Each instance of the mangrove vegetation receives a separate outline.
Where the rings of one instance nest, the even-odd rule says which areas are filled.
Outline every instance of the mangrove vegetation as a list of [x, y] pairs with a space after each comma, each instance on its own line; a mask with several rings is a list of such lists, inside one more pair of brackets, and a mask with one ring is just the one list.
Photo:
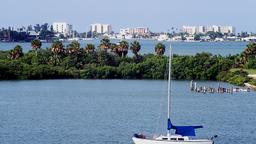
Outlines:
[[[50, 48], [41, 48], [42, 44], [37, 38], [31, 42], [31, 50], [26, 53], [23, 52], [22, 47], [18, 45], [10, 51], [0, 51], [0, 80], [21, 80], [44, 79], [165, 79], [166, 76], [168, 57], [164, 55], [166, 51], [166, 47], [162, 42], [155, 45], [155, 54], [147, 54], [141, 55], [140, 51], [142, 48], [139, 42], [135, 41], [131, 43], [123, 40], [118, 43], [111, 43], [109, 39], [103, 38], [98, 47], [93, 44], [88, 44], [84, 47], [81, 47], [79, 42], [74, 41], [65, 47], [62, 42], [59, 41], [53, 42]], [[243, 83], [248, 82], [255, 83], [255, 81], [247, 76], [249, 74], [242, 69], [256, 69], [256, 44], [253, 43], [248, 45], [244, 52], [238, 55], [229, 56], [213, 55], [209, 53], [199, 53], [193, 56], [181, 55], [173, 55], [172, 68], [172, 78], [179, 80], [217, 80], [226, 81], [238, 85], [243, 85]], [[128, 56], [129, 51], [133, 54]]]

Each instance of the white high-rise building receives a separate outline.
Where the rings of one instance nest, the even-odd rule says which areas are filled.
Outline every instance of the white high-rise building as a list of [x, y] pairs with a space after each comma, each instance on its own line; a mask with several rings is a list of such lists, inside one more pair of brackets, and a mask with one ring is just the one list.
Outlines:
[[213, 26], [206, 26], [205, 33], [209, 32], [213, 32], [214, 30]]
[[187, 33], [191, 35], [195, 34], [200, 33], [204, 34], [208, 32], [219, 32], [223, 34], [235, 34], [235, 28], [232, 26], [221, 26], [214, 25], [210, 26], [183, 26], [182, 28], [182, 32]]
[[200, 33], [204, 34], [205, 32], [205, 26], [199, 26], [198, 29], [198, 33]]
[[220, 32], [224, 34], [235, 34], [235, 28], [232, 26], [221, 26], [220, 28]]
[[185, 33], [187, 33], [191, 35], [196, 34], [198, 32], [198, 28], [195, 26], [183, 26], [182, 28], [182, 32]]
[[73, 26], [65, 22], [54, 22], [53, 25], [53, 31], [56, 33], [63, 34], [65, 37], [73, 35], [72, 34], [73, 30]]
[[110, 34], [112, 31], [112, 26], [108, 24], [101, 24], [97, 23], [95, 24], [91, 24], [90, 29], [91, 32], [95, 32], [101, 34], [106, 34], [104, 33]]
[[220, 32], [220, 26], [213, 25], [212, 28], [213, 31], [216, 32]]

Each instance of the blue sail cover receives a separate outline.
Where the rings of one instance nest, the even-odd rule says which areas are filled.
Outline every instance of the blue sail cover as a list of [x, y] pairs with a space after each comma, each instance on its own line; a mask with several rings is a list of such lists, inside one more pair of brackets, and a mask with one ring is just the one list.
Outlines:
[[168, 128], [168, 130], [171, 130], [172, 128], [172, 124], [170, 119], [168, 119], [168, 124], [167, 122]]
[[174, 129], [177, 131], [174, 133], [179, 135], [186, 136], [196, 136], [195, 131], [195, 129], [202, 128], [204, 127], [202, 126], [176, 126], [172, 125], [171, 121], [172, 120], [168, 119], [168, 130]]
[[202, 126], [175, 126], [175, 128], [176, 132], [174, 133], [184, 136], [196, 136], [195, 131], [195, 129], [200, 128], [202, 128]]

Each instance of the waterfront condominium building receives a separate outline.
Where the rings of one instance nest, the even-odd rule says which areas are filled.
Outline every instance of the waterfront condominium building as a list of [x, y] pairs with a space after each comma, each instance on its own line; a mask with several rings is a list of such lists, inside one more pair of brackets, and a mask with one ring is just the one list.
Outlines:
[[235, 34], [235, 28], [232, 26], [221, 26], [220, 28], [220, 32], [224, 34], [224, 33], [231, 34]]
[[198, 33], [203, 33], [201, 34], [205, 33], [205, 26], [199, 26], [198, 29]]
[[213, 32], [219, 32], [220, 29], [219, 26], [214, 25], [212, 26], [205, 26], [205, 31], [202, 33]]
[[195, 26], [183, 26], [182, 28], [182, 32], [185, 33], [187, 33], [191, 35], [198, 33], [198, 28]]
[[54, 22], [53, 25], [53, 30], [55, 33], [62, 34], [66, 37], [71, 36], [73, 31], [73, 26], [65, 22]]
[[208, 32], [219, 32], [223, 34], [235, 34], [235, 28], [232, 26], [221, 26], [214, 25], [210, 26], [183, 26], [182, 28], [182, 32], [187, 33], [190, 35], [192, 35], [200, 33], [204, 34]]
[[150, 29], [146, 27], [138, 27], [134, 28], [128, 28], [120, 29], [120, 34], [123, 35], [138, 35], [142, 36], [147, 34], [151, 31], [148, 30]]
[[95, 32], [101, 34], [110, 34], [112, 31], [112, 26], [109, 24], [101, 24], [97, 23], [95, 24], [91, 24], [90, 26], [90, 30], [91, 32]]

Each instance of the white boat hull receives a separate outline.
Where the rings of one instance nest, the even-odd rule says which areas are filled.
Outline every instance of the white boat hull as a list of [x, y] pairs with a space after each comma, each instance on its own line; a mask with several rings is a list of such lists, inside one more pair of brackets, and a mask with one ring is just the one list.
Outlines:
[[134, 143], [137, 144], [213, 144], [213, 142], [214, 141], [205, 139], [199, 140], [201, 139], [196, 140], [180, 141], [176, 141], [160, 140], [146, 139], [133, 137], [133, 139], [132, 137]]

